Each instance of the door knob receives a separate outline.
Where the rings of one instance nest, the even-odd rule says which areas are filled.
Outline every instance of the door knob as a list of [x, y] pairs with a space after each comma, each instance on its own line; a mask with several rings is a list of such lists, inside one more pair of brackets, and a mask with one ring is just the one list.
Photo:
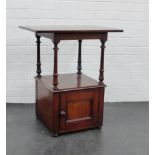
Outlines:
[[64, 115], [65, 117], [66, 113], [65, 111], [61, 111], [60, 113], [63, 117]]

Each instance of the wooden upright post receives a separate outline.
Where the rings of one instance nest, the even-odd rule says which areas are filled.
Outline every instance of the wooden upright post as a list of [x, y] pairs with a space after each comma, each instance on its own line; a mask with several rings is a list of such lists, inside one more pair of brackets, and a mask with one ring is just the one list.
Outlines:
[[40, 45], [41, 41], [40, 40], [40, 36], [36, 35], [37, 41], [36, 40], [37, 46], [37, 65], [36, 63], [37, 67], [37, 71], [36, 69], [37, 77], [41, 77], [41, 68], [40, 55]]
[[59, 50], [58, 45], [59, 42], [54, 42], [54, 49], [53, 47], [54, 53], [54, 62], [53, 75], [53, 83], [54, 87], [57, 87], [58, 83], [58, 48]]
[[82, 71], [82, 67], [81, 62], [82, 64], [81, 55], [81, 48], [82, 40], [78, 40], [79, 44], [78, 51], [78, 59], [77, 64], [78, 62], [77, 71], [78, 69], [77, 74], [82, 74], [81, 69]]
[[100, 64], [99, 76], [99, 80], [98, 84], [101, 85], [103, 85], [104, 75], [104, 54], [105, 44], [105, 40], [101, 40], [101, 51]]

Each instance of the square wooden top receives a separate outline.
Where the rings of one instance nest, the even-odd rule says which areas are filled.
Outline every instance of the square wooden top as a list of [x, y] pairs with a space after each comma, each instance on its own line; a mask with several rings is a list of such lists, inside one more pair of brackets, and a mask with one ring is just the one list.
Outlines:
[[50, 25], [52, 26], [43, 25], [45, 26], [41, 25], [43, 26], [19, 26], [19, 28], [23, 29], [37, 33], [95, 33], [112, 32], [123, 32], [123, 30], [121, 29], [110, 28], [106, 27], [98, 26], [81, 26], [67, 25], [61, 26], [63, 25], [55, 26]]
[[53, 81], [53, 76], [51, 75], [41, 76], [41, 78], [34, 77], [36, 78], [34, 79], [41, 80], [39, 81], [43, 82], [47, 89], [48, 89], [53, 92], [65, 91], [72, 90], [85, 89], [89, 88], [106, 87], [106, 85], [105, 84], [101, 85], [98, 85], [98, 81], [95, 80], [91, 78], [84, 74], [81, 74], [80, 76], [76, 73], [69, 73], [67, 74], [59, 74], [58, 77], [58, 83], [57, 88], [59, 89], [53, 89], [54, 87], [52, 83]]

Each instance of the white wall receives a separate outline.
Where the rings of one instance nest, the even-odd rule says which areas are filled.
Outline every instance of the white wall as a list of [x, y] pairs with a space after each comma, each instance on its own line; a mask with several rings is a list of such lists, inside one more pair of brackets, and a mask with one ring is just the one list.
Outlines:
[[[118, 101], [144, 101], [148, 100], [148, 0], [7, 0], [7, 102], [16, 103], [34, 103], [35, 99], [34, 80], [33, 78], [36, 74], [36, 52], [35, 37], [33, 33], [22, 30], [17, 27], [20, 25], [43, 25], [41, 24], [48, 25], [92, 25], [107, 26], [117, 28], [123, 28], [125, 33], [110, 33], [108, 36], [108, 40], [106, 44], [105, 59], [105, 82], [107, 85], [105, 96], [105, 101], [117, 102]], [[98, 79], [99, 72], [100, 42], [98, 41], [88, 41], [83, 41], [82, 53], [83, 51], [83, 70], [86, 74]], [[66, 41], [60, 43], [59, 47], [60, 49], [59, 54], [59, 73], [68, 72], [76, 72], [76, 67], [78, 45], [76, 41]], [[52, 50], [53, 46], [51, 41], [42, 38], [41, 50], [42, 58], [42, 74], [51, 74], [53, 66], [53, 54]]]

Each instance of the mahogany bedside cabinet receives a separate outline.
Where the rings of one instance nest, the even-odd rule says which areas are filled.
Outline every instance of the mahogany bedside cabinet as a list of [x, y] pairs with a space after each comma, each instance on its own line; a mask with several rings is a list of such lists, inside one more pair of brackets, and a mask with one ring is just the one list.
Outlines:
[[[37, 44], [37, 76], [35, 77], [36, 95], [36, 115], [51, 132], [53, 136], [57, 136], [60, 134], [88, 129], [93, 128], [101, 128], [103, 120], [104, 102], [104, 98], [105, 84], [103, 83], [104, 77], [104, 50], [108, 32], [123, 32], [123, 30], [103, 27], [93, 26], [20, 26], [20, 28], [34, 32], [37, 40], [36, 42]], [[101, 54], [100, 61], [99, 78], [99, 82], [87, 76], [81, 72], [82, 68], [81, 51], [82, 39], [97, 39], [101, 41]], [[58, 74], [58, 45], [61, 40], [78, 40], [78, 48], [77, 73], [65, 74]], [[53, 71], [53, 75], [42, 76], [41, 73], [40, 48], [40, 37], [51, 39], [54, 45], [54, 61], [53, 59], [54, 66]]]

